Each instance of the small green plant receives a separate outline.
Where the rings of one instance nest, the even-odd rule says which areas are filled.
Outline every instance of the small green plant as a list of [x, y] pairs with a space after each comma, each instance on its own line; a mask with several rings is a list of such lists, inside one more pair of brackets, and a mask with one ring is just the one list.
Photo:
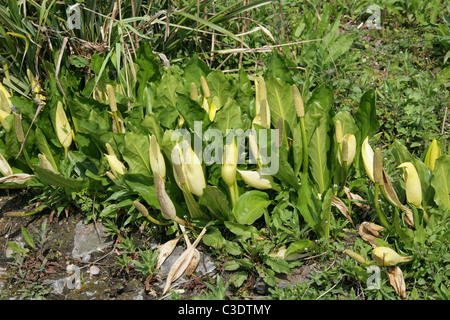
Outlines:
[[144, 249], [146, 250], [138, 249], [139, 256], [142, 261], [138, 260], [132, 260], [136, 267], [136, 271], [140, 272], [146, 279], [146, 283], [152, 280], [156, 275], [158, 271], [156, 268], [158, 253], [159, 255], [159, 250]]

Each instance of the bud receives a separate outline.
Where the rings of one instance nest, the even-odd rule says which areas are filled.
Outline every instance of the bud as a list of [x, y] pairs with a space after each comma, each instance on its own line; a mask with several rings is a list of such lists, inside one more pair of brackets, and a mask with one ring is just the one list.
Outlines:
[[106, 145], [106, 150], [107, 148], [108, 155], [113, 155], [111, 156], [115, 155], [115, 153], [113, 149], [109, 143], [104, 144]]
[[210, 96], [210, 92], [209, 87], [206, 80], [204, 76], [200, 76], [202, 77], [200, 78], [203, 94], [204, 97], [209, 98]]
[[343, 252], [353, 259], [362, 264], [369, 265], [370, 263], [365, 260], [362, 256], [356, 253], [351, 250], [347, 249], [346, 248]]
[[356, 153], [356, 139], [354, 135], [352, 134], [346, 134], [342, 140], [342, 157], [344, 162], [347, 162], [348, 167], [353, 161]]
[[117, 105], [114, 91], [113, 87], [109, 84], [106, 85], [107, 95], [111, 111], [113, 112], [117, 112]]
[[21, 115], [16, 113], [15, 116], [15, 126], [16, 136], [18, 140], [18, 142], [22, 143], [24, 140], [24, 134], [22, 124]]
[[190, 192], [198, 196], [203, 196], [203, 190], [206, 186], [203, 170], [201, 163], [197, 156], [190, 146], [186, 141], [183, 141], [185, 146], [183, 152], [186, 171], [187, 184]]
[[116, 155], [111, 155], [105, 154], [105, 156], [110, 166], [112, 171], [116, 178], [118, 177], [117, 174], [121, 174], [121, 175], [125, 174], [125, 167], [121, 161], [120, 162]]
[[11, 96], [7, 90], [6, 90], [2, 84], [1, 82], [0, 85], [0, 111], [3, 111], [9, 114], [10, 112], [11, 114], [11, 107], [10, 109], [11, 102], [10, 100]]
[[55, 169], [48, 160], [44, 154], [38, 154], [39, 162], [40, 167], [51, 171], [54, 173], [58, 173], [57, 172]]
[[342, 126], [340, 121], [338, 119], [335, 124], [335, 130], [336, 142], [340, 144], [340, 143], [344, 142], [342, 140]]
[[165, 161], [160, 149], [159, 145], [157, 141], [156, 136], [152, 135], [150, 137], [149, 151], [151, 168], [154, 175], [157, 174], [164, 180], [166, 175], [166, 172]]
[[433, 140], [429, 147], [425, 157], [424, 163], [433, 173], [435, 165], [435, 160], [439, 158], [441, 155], [441, 151], [437, 141], [434, 137]]
[[298, 117], [304, 117], [305, 115], [303, 99], [302, 98], [298, 88], [294, 83], [292, 86], [292, 92], [294, 103], [295, 109]]
[[191, 82], [191, 98], [192, 100], [197, 101], [198, 97], [198, 90], [196, 84], [193, 82]]
[[393, 266], [399, 263], [411, 261], [412, 257], [403, 257], [401, 256], [396, 252], [390, 248], [386, 247], [377, 247], [373, 249], [372, 254], [373, 259], [374, 259], [379, 266]]
[[6, 160], [0, 152], [0, 172], [1, 172], [3, 176], [9, 176], [13, 174], [13, 172], [10, 166]]
[[56, 131], [59, 141], [63, 147], [67, 150], [70, 146], [72, 142], [72, 137], [71, 128], [63, 108], [62, 104], [59, 100], [57, 104], [55, 123]]
[[381, 186], [383, 183], [383, 162], [382, 153], [380, 148], [376, 148], [374, 154], [374, 159], [373, 163], [374, 167], [373, 168], [374, 182], [379, 183]]
[[157, 196], [160, 207], [161, 213], [165, 219], [171, 220], [175, 220], [176, 218], [176, 210], [173, 203], [167, 194], [165, 190], [165, 184], [161, 177], [158, 175], [154, 175], [154, 182]]
[[0, 122], [7, 132], [10, 130], [10, 126], [8, 122], [6, 121], [6, 117], [11, 114], [0, 109]]
[[217, 105], [218, 105], [217, 97], [214, 97], [213, 100], [209, 106], [208, 114], [209, 118], [210, 121], [214, 121], [215, 116], [218, 109], [216, 106]]
[[137, 201], [134, 201], [133, 204], [138, 211], [139, 212], [145, 217], [148, 217], [149, 215], [149, 213], [147, 209], [144, 205]]
[[262, 190], [267, 189], [271, 189], [272, 187], [272, 177], [267, 175], [262, 175], [260, 171], [251, 171], [237, 170], [246, 184], [257, 189], [261, 189]]
[[416, 170], [414, 166], [411, 162], [404, 162], [396, 168], [405, 168], [404, 175], [406, 194], [407, 201], [412, 204], [418, 208], [422, 208], [422, 191], [420, 179]]
[[374, 175], [373, 171], [374, 165], [374, 153], [368, 142], [368, 137], [366, 137], [366, 138], [363, 142], [361, 150], [365, 170], [370, 179], [370, 180], [374, 182]]
[[237, 159], [238, 155], [237, 147], [234, 137], [232, 144], [224, 146], [223, 160], [222, 169], [222, 178], [228, 186], [233, 186], [235, 182], [236, 178], [237, 163]]
[[177, 143], [173, 149], [171, 154], [172, 162], [174, 166], [174, 173], [175, 179], [180, 189], [183, 189], [183, 184], [186, 183], [189, 191], [194, 194], [198, 196], [203, 195], [203, 190], [206, 186], [206, 184], [201, 163], [197, 156], [190, 146], [188, 142], [183, 140], [181, 143], [183, 148]]
[[32, 73], [31, 74], [31, 70], [27, 69], [27, 75], [31, 85], [31, 89], [32, 93], [37, 93], [36, 96], [38, 98], [42, 101], [44, 102], [46, 99], [47, 98], [43, 95], [38, 93], [42, 91], [43, 91], [39, 84], [36, 81]]

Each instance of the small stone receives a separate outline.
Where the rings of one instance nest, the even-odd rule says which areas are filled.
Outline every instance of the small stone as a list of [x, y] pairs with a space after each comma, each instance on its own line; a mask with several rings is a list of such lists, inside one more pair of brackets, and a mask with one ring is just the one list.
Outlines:
[[90, 267], [89, 272], [92, 275], [98, 275], [100, 273], [100, 269], [96, 266], [94, 266], [94, 265]]
[[256, 281], [254, 288], [255, 292], [256, 293], [260, 295], [267, 295], [268, 293], [269, 286], [267, 283], [266, 284], [262, 278], [258, 278]]

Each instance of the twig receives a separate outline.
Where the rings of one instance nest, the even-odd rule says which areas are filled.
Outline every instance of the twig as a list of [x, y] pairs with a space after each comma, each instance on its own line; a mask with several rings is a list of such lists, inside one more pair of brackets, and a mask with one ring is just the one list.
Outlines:
[[443, 135], [445, 131], [444, 129], [445, 129], [446, 118], [447, 118], [448, 107], [446, 107], [443, 120], [441, 132], [441, 135]]
[[318, 297], [315, 299], [318, 300], [323, 296], [329, 292], [337, 286], [344, 276], [343, 274], [338, 281], [337, 281], [335, 285], [334, 285], [329, 289], [323, 293]]

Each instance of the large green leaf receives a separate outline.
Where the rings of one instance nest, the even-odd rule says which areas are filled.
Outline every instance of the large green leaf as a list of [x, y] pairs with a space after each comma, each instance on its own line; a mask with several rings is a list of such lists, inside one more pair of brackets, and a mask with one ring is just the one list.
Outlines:
[[148, 177], [152, 176], [150, 165], [149, 154], [149, 141], [147, 135], [132, 133], [134, 132], [130, 132], [125, 135], [125, 146], [123, 152], [123, 156], [124, 160], [128, 163], [130, 173], [142, 174]]
[[239, 107], [234, 99], [229, 99], [226, 103], [217, 113], [211, 127], [220, 130], [223, 136], [227, 135], [227, 130], [243, 129], [243, 124], [241, 118], [241, 111]]
[[292, 76], [287, 66], [286, 58], [285, 58], [276, 51], [274, 51], [266, 75], [267, 78], [274, 77], [274, 78], [278, 78], [284, 82], [288, 83], [292, 85], [293, 81]]
[[39, 179], [43, 184], [48, 185], [65, 188], [65, 189], [80, 190], [86, 185], [86, 180], [81, 180], [65, 177], [59, 174], [54, 173], [47, 169], [42, 168], [35, 166], [34, 170]]
[[141, 195], [147, 203], [157, 209], [160, 209], [155, 187], [153, 185], [153, 179], [149, 178], [149, 177], [138, 174], [125, 174], [124, 179], [127, 185], [135, 192]]
[[323, 116], [328, 115], [332, 116], [333, 111], [334, 97], [333, 91], [330, 87], [325, 85], [321, 85], [313, 91], [305, 106], [305, 125], [306, 129], [307, 141], [309, 142], [318, 125], [320, 121]]
[[202, 195], [199, 200], [199, 204], [207, 207], [214, 216], [219, 219], [226, 220], [230, 218], [231, 211], [228, 202], [226, 194], [221, 191], [220, 189], [215, 186], [207, 186], [204, 190]]
[[281, 116], [289, 126], [289, 130], [292, 130], [296, 124], [297, 118], [292, 96], [292, 90], [291, 85], [288, 84], [279, 79], [272, 77], [265, 80], [266, 85], [267, 99], [271, 115], [271, 123], [275, 128], [278, 120]]
[[360, 134], [358, 141], [363, 141], [367, 136], [371, 136], [379, 131], [380, 125], [376, 115], [376, 106], [375, 89], [371, 89], [366, 92], [361, 98], [359, 106], [354, 115], [357, 125], [360, 130]]
[[328, 134], [329, 126], [329, 120], [327, 116], [323, 116], [320, 121], [319, 124], [311, 138], [308, 148], [308, 152], [310, 160], [310, 171], [313, 179], [317, 185], [319, 193], [323, 193], [329, 186], [330, 182], [330, 170], [328, 166], [328, 152], [330, 149], [330, 138]]
[[247, 192], [240, 196], [235, 205], [232, 212], [238, 222], [242, 224], [246, 224], [250, 225], [263, 215], [265, 210], [269, 206], [271, 202], [267, 193], [260, 191], [256, 190], [252, 190]]
[[443, 213], [448, 213], [450, 210], [450, 174], [449, 176], [450, 168], [450, 155], [443, 155], [435, 161], [435, 168], [433, 172], [433, 177], [431, 183], [435, 191], [434, 200], [435, 202]]
[[223, 73], [223, 72], [218, 70], [210, 72], [206, 78], [211, 95], [210, 98], [213, 99], [217, 97], [216, 101], [219, 103], [215, 106], [220, 109], [230, 98], [234, 99], [237, 89], [231, 83]]

